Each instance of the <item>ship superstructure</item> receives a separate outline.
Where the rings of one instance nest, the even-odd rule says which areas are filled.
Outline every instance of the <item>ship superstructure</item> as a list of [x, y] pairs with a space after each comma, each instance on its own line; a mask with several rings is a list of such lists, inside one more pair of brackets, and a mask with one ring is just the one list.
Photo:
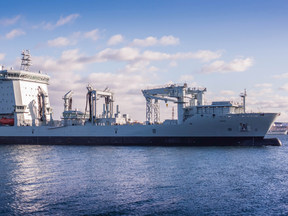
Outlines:
[[[54, 144], [97, 145], [129, 145], [162, 146], [225, 146], [243, 145], [247, 146], [260, 145], [282, 145], [278, 139], [263, 139], [265, 135], [275, 120], [279, 113], [246, 113], [245, 106], [246, 91], [239, 96], [243, 98], [243, 102], [218, 101], [207, 104], [204, 97], [207, 89], [203, 88], [188, 87], [186, 83], [179, 85], [173, 84], [141, 90], [146, 101], [146, 122], [142, 124], [132, 121], [128, 114], [121, 114], [118, 104], [114, 112], [115, 94], [108, 87], [103, 90], [95, 88], [91, 85], [87, 85], [86, 103], [84, 112], [72, 108], [73, 97], [73, 90], [68, 91], [63, 97], [64, 107], [61, 124], [54, 124], [52, 117], [52, 110], [50, 106], [48, 90], [49, 76], [40, 73], [35, 73], [28, 71], [32, 60], [31, 53], [27, 50], [22, 52], [22, 61], [20, 70], [6, 69], [2, 67], [0, 74], [0, 123], [9, 127], [1, 127], [0, 134], [0, 144]], [[160, 115], [160, 101], [177, 104], [177, 120], [171, 119], [161, 122]], [[101, 113], [97, 108], [97, 104], [103, 102], [103, 109]]]
[[245, 102], [246, 92], [240, 95], [243, 99], [243, 103], [228, 101], [213, 102], [209, 105], [204, 103], [204, 93], [207, 91], [206, 88], [192, 88], [188, 87], [185, 82], [184, 85], [180, 85], [172, 84], [161, 87], [153, 88], [149, 88], [141, 91], [146, 100], [146, 124], [160, 124], [160, 109], [159, 100], [165, 101], [165, 103], [172, 102], [177, 104], [178, 118], [177, 124], [181, 124], [191, 117], [198, 115], [211, 114], [215, 116], [217, 114], [234, 114], [245, 113]]
[[41, 71], [38, 73], [34, 73], [29, 71], [29, 67], [31, 64], [32, 59], [30, 54], [28, 50], [22, 52], [22, 61], [21, 65], [20, 70], [13, 70], [13, 68], [7, 69], [3, 66], [1, 71], [0, 69], [0, 118], [14, 119], [14, 124], [17, 126], [29, 125], [31, 126], [33, 125], [38, 126], [42, 124], [46, 124], [50, 119], [50, 114], [52, 113], [52, 109], [50, 106], [48, 91], [47, 85], [49, 84], [49, 76], [41, 73]]

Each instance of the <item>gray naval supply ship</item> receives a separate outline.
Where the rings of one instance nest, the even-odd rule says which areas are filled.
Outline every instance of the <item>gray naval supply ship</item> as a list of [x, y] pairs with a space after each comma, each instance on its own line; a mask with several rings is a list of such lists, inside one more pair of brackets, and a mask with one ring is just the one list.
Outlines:
[[[263, 139], [279, 113], [245, 113], [245, 101], [246, 93], [240, 95], [243, 103], [228, 101], [218, 101], [206, 106], [204, 102], [204, 94], [207, 88], [190, 88], [185, 85], [169, 85], [141, 90], [146, 100], [146, 122], [142, 124], [134, 124], [128, 114], [120, 114], [118, 105], [114, 114], [114, 93], [108, 88], [101, 90], [95, 89], [91, 85], [87, 85], [86, 106], [86, 112], [72, 110], [72, 100], [73, 90], [63, 96], [64, 104], [64, 110], [62, 119], [56, 123], [52, 118], [52, 110], [50, 106], [48, 90], [49, 76], [44, 74], [40, 71], [36, 73], [28, 71], [32, 60], [30, 53], [26, 50], [22, 52], [22, 59], [20, 70], [6, 69], [3, 65], [0, 71], [0, 124], [0, 144], [31, 144], [106, 145], [131, 145], [154, 146], [250, 146], [271, 145], [278, 146], [282, 143], [277, 139]], [[160, 122], [160, 100], [177, 104], [178, 119]], [[103, 112], [97, 115], [97, 100], [104, 99]]]

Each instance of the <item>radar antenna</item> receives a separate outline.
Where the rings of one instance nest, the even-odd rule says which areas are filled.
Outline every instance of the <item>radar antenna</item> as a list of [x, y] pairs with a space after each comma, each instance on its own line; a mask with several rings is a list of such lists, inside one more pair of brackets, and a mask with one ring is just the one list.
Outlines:
[[23, 50], [21, 54], [22, 55], [22, 59], [20, 60], [22, 60], [20, 70], [29, 71], [29, 66], [33, 65], [32, 64], [32, 60], [31, 55], [29, 51], [30, 50]]

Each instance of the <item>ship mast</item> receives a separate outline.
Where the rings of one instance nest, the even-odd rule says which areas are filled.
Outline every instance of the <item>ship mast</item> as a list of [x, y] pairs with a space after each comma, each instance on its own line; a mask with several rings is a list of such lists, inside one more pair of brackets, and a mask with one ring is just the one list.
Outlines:
[[20, 70], [29, 71], [29, 66], [33, 65], [32, 64], [32, 60], [31, 55], [29, 51], [30, 50], [23, 50], [21, 54], [22, 56], [21, 61], [22, 59]]
[[244, 113], [246, 113], [245, 109], [246, 107], [246, 103], [245, 102], [247, 101], [245, 101], [247, 94], [246, 93], [246, 89], [244, 89], [244, 93], [240, 93], [240, 97], [244, 98], [243, 99], [243, 103]]

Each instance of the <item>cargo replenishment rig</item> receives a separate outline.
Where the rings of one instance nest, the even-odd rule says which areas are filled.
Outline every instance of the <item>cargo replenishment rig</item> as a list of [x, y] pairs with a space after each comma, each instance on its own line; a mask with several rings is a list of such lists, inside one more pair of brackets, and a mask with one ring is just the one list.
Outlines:
[[[85, 111], [72, 110], [72, 90], [63, 96], [64, 104], [64, 110], [62, 120], [57, 122], [52, 119], [53, 110], [50, 106], [48, 90], [49, 76], [40, 73], [34, 73], [29, 71], [32, 59], [28, 50], [22, 52], [22, 61], [20, 70], [5, 69], [3, 65], [0, 74], [0, 144], [40, 144], [97, 145], [127, 145], [150, 146], [242, 146], [281, 145], [280, 141], [274, 138], [264, 139], [265, 135], [275, 120], [279, 113], [245, 113], [245, 101], [246, 93], [240, 95], [243, 99], [243, 103], [228, 101], [213, 102], [209, 105], [204, 103], [204, 94], [207, 88], [189, 88], [187, 84], [179, 85], [169, 85], [141, 90], [146, 100], [146, 122], [142, 124], [134, 124], [128, 114], [120, 114], [118, 104], [114, 114], [114, 94], [108, 87], [103, 90], [95, 89], [91, 85], [87, 85], [86, 106]], [[177, 104], [177, 120], [166, 120], [160, 123], [160, 100]], [[97, 100], [104, 98], [103, 110], [102, 114], [97, 114]]]

